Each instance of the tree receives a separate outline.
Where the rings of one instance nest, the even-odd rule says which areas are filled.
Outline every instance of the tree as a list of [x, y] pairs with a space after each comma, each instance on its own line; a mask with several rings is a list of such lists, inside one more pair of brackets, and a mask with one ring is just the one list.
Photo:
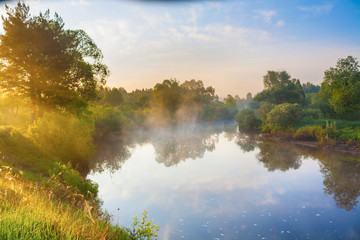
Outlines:
[[253, 131], [258, 130], [259, 127], [261, 122], [260, 122], [259, 118], [255, 115], [255, 111], [250, 109], [244, 108], [235, 116], [235, 119], [238, 123], [239, 129], [245, 131]]
[[155, 85], [154, 90], [154, 101], [155, 105], [164, 110], [168, 113], [171, 119], [173, 119], [175, 114], [179, 107], [181, 103], [182, 97], [182, 90], [180, 86], [179, 87], [179, 82], [175, 79], [171, 79], [169, 80], [164, 80], [163, 83], [159, 83]]
[[228, 94], [226, 98], [224, 100], [225, 105], [232, 107], [235, 107], [237, 103], [236, 104], [236, 100], [232, 95]]
[[104, 102], [109, 104], [114, 107], [117, 106], [118, 106], [123, 102], [123, 98], [122, 94], [120, 90], [116, 88], [109, 89], [108, 87], [104, 89], [104, 93], [103, 100]]
[[336, 112], [337, 116], [344, 119], [353, 120], [359, 120], [360, 112], [360, 67], [357, 59], [349, 55], [346, 59], [339, 59], [335, 68], [331, 68], [325, 71], [324, 76], [324, 80], [321, 84], [320, 94], [327, 98], [328, 98], [330, 107]]
[[6, 15], [2, 17], [4, 33], [0, 35], [0, 87], [3, 92], [16, 92], [30, 101], [33, 106], [33, 116], [38, 110], [40, 106], [55, 106], [66, 107], [74, 101], [81, 100], [94, 100], [96, 97], [96, 90], [99, 85], [105, 84], [105, 79], [109, 73], [107, 67], [101, 62], [103, 57], [101, 51], [87, 34], [82, 30], [65, 30], [63, 20], [55, 13], [54, 18], [50, 18], [50, 14], [49, 10], [36, 16], [32, 17], [29, 12], [29, 7], [24, 4], [19, 2], [15, 8], [13, 9], [5, 5]]
[[299, 105], [298, 104], [294, 104], [284, 103], [285, 104], [281, 104], [277, 105], [267, 114], [265, 122], [263, 124], [263, 130], [266, 131], [274, 133], [278, 132], [287, 131], [291, 129], [294, 125], [300, 118], [301, 113], [301, 109]]
[[265, 89], [261, 92], [257, 94], [254, 98], [257, 101], [265, 101], [276, 104], [289, 103], [297, 103], [302, 104], [304, 100], [305, 96], [301, 85], [299, 79], [291, 79], [290, 75], [285, 71], [278, 72], [272, 71], [268, 71], [268, 73], [264, 76], [263, 80]]

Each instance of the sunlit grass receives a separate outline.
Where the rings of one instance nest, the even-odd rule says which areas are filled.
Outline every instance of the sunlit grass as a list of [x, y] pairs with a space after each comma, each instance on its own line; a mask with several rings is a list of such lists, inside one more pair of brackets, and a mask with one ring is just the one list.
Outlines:
[[320, 126], [324, 128], [325, 127], [327, 122], [330, 123], [335, 121], [337, 133], [336, 136], [339, 140], [350, 141], [360, 141], [360, 121], [349, 121], [336, 119], [308, 119], [306, 120], [302, 120], [294, 127], [297, 129], [306, 126], [306, 125], [311, 126]]
[[12, 169], [2, 166], [0, 174], [0, 239], [127, 239], [126, 235], [121, 228], [111, 226], [108, 219], [102, 217], [100, 212], [82, 197], [68, 194], [69, 201], [58, 201], [51, 189], [44, 188], [33, 182], [26, 180], [19, 174], [15, 173]]

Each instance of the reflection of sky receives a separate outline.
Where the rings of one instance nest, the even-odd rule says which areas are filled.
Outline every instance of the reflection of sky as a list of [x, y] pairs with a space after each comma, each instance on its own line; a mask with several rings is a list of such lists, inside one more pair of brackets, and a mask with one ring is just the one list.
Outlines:
[[279, 239], [305, 239], [334, 238], [354, 236], [359, 238], [359, 211], [347, 212], [336, 207], [333, 199], [323, 193], [323, 178], [317, 162], [310, 159], [303, 160], [302, 166], [296, 170], [268, 172], [256, 158], [258, 150], [248, 153], [243, 153], [233, 141], [229, 142], [221, 135], [214, 151], [205, 153], [203, 158], [194, 160], [190, 159], [172, 167], [167, 167], [155, 161], [155, 152], [151, 144], [136, 147], [131, 157], [123, 165], [121, 170], [113, 174], [106, 171], [100, 174], [94, 174], [88, 177], [99, 183], [100, 195], [104, 202], [104, 208], [115, 216], [116, 220], [121, 219], [120, 224], [129, 226], [132, 218], [136, 215], [140, 216], [143, 210], [147, 210], [155, 223], [161, 226], [160, 239], [167, 239], [235, 239], [239, 238], [264, 239], [274, 238]]

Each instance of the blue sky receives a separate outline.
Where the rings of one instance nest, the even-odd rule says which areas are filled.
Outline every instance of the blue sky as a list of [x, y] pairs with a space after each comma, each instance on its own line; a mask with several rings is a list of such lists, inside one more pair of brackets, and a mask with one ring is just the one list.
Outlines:
[[[52, 1], [24, 1], [29, 4], [32, 12], [36, 14], [49, 8], [52, 12], [56, 11], [64, 20], [66, 28], [74, 29], [79, 28], [84, 29], [104, 52], [104, 61], [109, 67], [112, 73], [108, 80], [108, 86], [124, 87], [128, 90], [153, 87], [155, 83], [173, 77], [180, 81], [195, 79], [204, 81], [205, 85], [213, 86], [220, 97], [229, 93], [243, 98], [247, 92], [257, 93], [263, 89], [262, 78], [268, 70], [286, 70], [293, 77], [305, 83], [309, 81], [318, 84], [322, 81], [324, 71], [335, 64], [339, 58], [344, 58], [350, 55], [360, 58], [360, 0], [310, 1], [291, 0], [237, 1], [180, 1], [176, 2], [164, 1], [106, 1], [84, 0]], [[11, 6], [15, 2], [8, 2]], [[0, 12], [4, 12], [2, 5]]]

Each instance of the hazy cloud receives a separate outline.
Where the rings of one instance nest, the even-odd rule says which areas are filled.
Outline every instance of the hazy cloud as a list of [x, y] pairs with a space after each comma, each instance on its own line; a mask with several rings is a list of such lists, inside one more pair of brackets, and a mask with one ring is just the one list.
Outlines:
[[255, 11], [263, 18], [263, 20], [268, 24], [272, 23], [272, 18], [277, 15], [277, 12], [274, 10], [257, 10], [259, 11]]
[[334, 5], [335, 4], [329, 3], [321, 5], [304, 6], [301, 6], [297, 8], [300, 10], [309, 13], [313, 15], [318, 15], [327, 14], [333, 9]]
[[278, 27], [281, 27], [285, 25], [285, 22], [282, 20], [278, 20], [275, 25]]

